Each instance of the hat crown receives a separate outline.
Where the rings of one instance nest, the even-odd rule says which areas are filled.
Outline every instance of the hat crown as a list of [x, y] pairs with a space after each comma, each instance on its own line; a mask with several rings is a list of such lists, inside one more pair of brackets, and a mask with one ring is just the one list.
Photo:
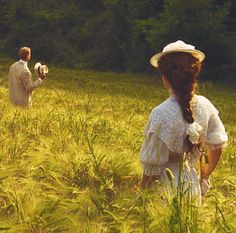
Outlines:
[[158, 68], [158, 62], [162, 56], [166, 55], [167, 54], [177, 52], [182, 52], [189, 53], [191, 54], [201, 62], [205, 59], [205, 57], [204, 53], [199, 50], [196, 50], [194, 45], [187, 44], [181, 40], [178, 40], [178, 41], [171, 43], [165, 46], [162, 51], [152, 56], [150, 60], [151, 65], [155, 66], [154, 67]]
[[41, 74], [47, 74], [49, 71], [48, 67], [45, 65], [43, 65], [39, 62], [37, 62], [34, 67], [34, 69], [36, 76], [39, 76]]
[[178, 40], [178, 41], [171, 43], [164, 47], [162, 52], [167, 52], [175, 50], [195, 50], [195, 46], [188, 44], [187, 44], [181, 40]]
[[45, 73], [48, 73], [48, 67], [45, 65], [41, 65], [40, 70], [41, 71]]

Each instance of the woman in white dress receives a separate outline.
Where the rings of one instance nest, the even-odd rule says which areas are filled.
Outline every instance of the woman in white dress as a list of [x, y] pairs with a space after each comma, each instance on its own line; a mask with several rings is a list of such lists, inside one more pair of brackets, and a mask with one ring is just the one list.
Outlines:
[[[158, 180], [163, 184], [169, 183], [167, 172], [168, 168], [173, 173], [174, 177], [171, 184], [175, 187], [178, 187], [180, 178], [184, 181], [185, 185], [198, 200], [201, 200], [201, 196], [205, 194], [209, 188], [209, 178], [216, 167], [222, 153], [222, 147], [227, 141], [227, 135], [224, 127], [218, 115], [218, 111], [208, 99], [195, 93], [202, 62], [206, 56], [200, 51], [196, 50], [194, 46], [187, 44], [182, 41], [177, 41], [167, 45], [162, 52], [153, 56], [150, 61], [152, 65], [160, 70], [162, 77], [164, 87], [169, 91], [170, 97], [152, 110], [144, 132], [145, 138], [141, 150], [141, 162], [143, 166], [143, 174], [140, 187], [145, 188], [151, 185], [154, 181]], [[201, 173], [199, 178], [195, 168], [196, 162], [201, 158], [201, 150], [203, 146], [207, 148], [207, 164], [201, 168]]]

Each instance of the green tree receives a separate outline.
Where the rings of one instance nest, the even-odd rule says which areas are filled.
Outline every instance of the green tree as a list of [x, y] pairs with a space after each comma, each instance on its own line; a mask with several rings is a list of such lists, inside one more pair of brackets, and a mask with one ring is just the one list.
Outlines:
[[229, 12], [229, 5], [225, 4], [216, 8], [213, 4], [211, 0], [201, 0], [197, 1], [191, 0], [166, 0], [162, 11], [159, 18], [151, 18], [143, 20], [140, 24], [143, 28], [144, 33], [146, 33], [146, 39], [154, 50], [160, 51], [167, 43], [181, 39], [194, 45], [205, 53], [207, 58], [206, 60], [208, 75], [208, 77], [212, 79], [219, 78], [220, 69], [223, 69], [224, 65], [229, 63], [233, 60], [232, 51], [232, 39], [226, 29], [225, 20]]
[[[138, 1], [130, 0], [128, 2], [128, 16], [129, 14], [128, 21], [130, 26], [129, 37], [127, 43], [126, 64], [126, 68], [131, 71], [138, 72], [142, 72], [146, 71], [150, 69], [149, 58], [153, 53], [153, 49], [147, 38], [150, 29], [149, 25], [151, 20], [158, 18], [163, 8], [163, 0], [142, 0]], [[153, 25], [151, 22], [151, 29]]]
[[15, 58], [19, 47], [27, 45], [32, 48], [34, 58], [58, 65], [90, 69], [141, 72], [152, 70], [148, 60], [156, 51], [160, 51], [167, 43], [181, 39], [194, 45], [205, 52], [207, 56], [206, 63], [206, 76], [211, 79], [227, 76], [234, 77], [235, 69], [236, 36], [235, 31], [235, 1], [225, 0], [138, 0], [44, 0], [38, 1], [24, 0], [20, 1], [16, 0], [1, 0], [0, 5], [0, 51]]

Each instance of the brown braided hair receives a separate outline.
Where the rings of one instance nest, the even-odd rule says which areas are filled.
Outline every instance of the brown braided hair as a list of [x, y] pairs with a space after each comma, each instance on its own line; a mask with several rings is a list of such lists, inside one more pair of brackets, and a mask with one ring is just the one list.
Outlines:
[[[193, 123], [194, 121], [190, 104], [193, 96], [196, 91], [198, 84], [198, 79], [201, 68], [201, 63], [194, 56], [189, 53], [180, 52], [168, 53], [159, 59], [158, 64], [161, 74], [166, 78], [170, 85], [174, 93], [177, 98], [177, 101], [182, 111], [183, 117], [187, 123]], [[186, 141], [190, 151], [193, 149], [193, 145], [187, 136]]]

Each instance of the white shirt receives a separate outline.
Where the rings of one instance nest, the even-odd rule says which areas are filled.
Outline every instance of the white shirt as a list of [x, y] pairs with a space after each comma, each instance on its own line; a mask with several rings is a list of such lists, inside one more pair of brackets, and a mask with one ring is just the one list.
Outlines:
[[[144, 164], [157, 165], [161, 166], [167, 163], [169, 158], [169, 155], [174, 153], [181, 154], [185, 152], [188, 149], [184, 142], [186, 137], [186, 130], [189, 125], [183, 118], [182, 111], [175, 97], [176, 96], [171, 96], [161, 104], [153, 109], [145, 128], [144, 133], [145, 140], [144, 141], [141, 150], [141, 162]], [[195, 122], [202, 126], [202, 129], [200, 133], [201, 142], [209, 147], [220, 147], [227, 142], [228, 138], [221, 120], [218, 115], [218, 111], [210, 101], [203, 96], [195, 95], [194, 96], [191, 102], [191, 106]]]

